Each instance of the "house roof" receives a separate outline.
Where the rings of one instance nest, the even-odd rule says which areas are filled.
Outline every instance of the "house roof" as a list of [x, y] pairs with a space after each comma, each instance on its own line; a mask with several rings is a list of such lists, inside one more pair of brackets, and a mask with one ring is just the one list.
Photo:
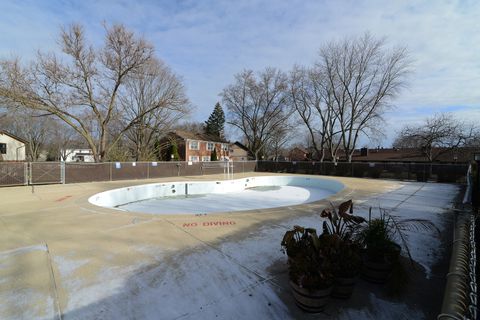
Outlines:
[[[362, 156], [359, 150], [355, 150], [353, 157], [353, 161], [397, 161], [401, 162], [405, 161], [408, 162], [412, 161], [419, 162], [424, 162], [428, 160], [421, 150], [414, 148], [387, 148], [383, 149], [369, 149], [367, 155]], [[433, 148], [432, 153], [436, 162], [468, 162], [473, 159], [473, 152], [480, 152], [480, 148], [460, 148], [453, 150], [438, 148]]]
[[6, 135], [9, 136], [14, 139], [26, 144], [28, 143], [28, 141], [24, 139], [10, 133], [6, 131], [2, 130], [0, 130], [0, 134]]
[[290, 151], [291, 152], [296, 152], [309, 153], [304, 149], [302, 148], [297, 146], [297, 147], [292, 148]]
[[232, 144], [235, 145], [244, 150], [245, 151], [249, 151], [247, 147], [241, 143], [237, 141], [234, 143]]
[[195, 133], [187, 131], [181, 130], [177, 130], [170, 133], [176, 135], [179, 137], [185, 140], [196, 140], [209, 141], [214, 142], [227, 143], [227, 141], [223, 139], [219, 138], [215, 136], [203, 133]]

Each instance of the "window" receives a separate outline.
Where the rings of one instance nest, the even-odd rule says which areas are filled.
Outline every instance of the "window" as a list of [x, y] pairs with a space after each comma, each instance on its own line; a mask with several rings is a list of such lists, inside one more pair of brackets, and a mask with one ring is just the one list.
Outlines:
[[199, 156], [189, 156], [189, 161], [195, 162], [199, 162]]
[[207, 162], [211, 161], [211, 157], [209, 156], [202, 156], [202, 162]]
[[222, 144], [222, 150], [227, 151], [228, 151], [228, 144]]
[[199, 150], [199, 142], [197, 141], [190, 141], [189, 144], [189, 149], [192, 150]]
[[209, 151], [213, 151], [214, 147], [214, 143], [212, 142], [208, 142], [207, 145], [207, 150]]
[[7, 147], [6, 143], [0, 143], [0, 154], [6, 154], [7, 152]]

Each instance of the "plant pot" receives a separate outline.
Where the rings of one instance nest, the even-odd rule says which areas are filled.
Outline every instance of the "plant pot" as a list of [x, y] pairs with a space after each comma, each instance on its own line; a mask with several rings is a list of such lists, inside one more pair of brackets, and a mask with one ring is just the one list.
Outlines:
[[317, 313], [323, 311], [328, 301], [330, 295], [332, 291], [333, 286], [324, 289], [310, 290], [305, 289], [300, 287], [296, 284], [290, 280], [290, 287], [291, 285], [293, 295], [295, 299], [296, 304], [303, 310], [307, 312], [313, 313]]
[[369, 282], [379, 284], [383, 284], [387, 282], [390, 277], [392, 273], [393, 267], [393, 263], [385, 261], [372, 261], [368, 259], [365, 259], [363, 265], [361, 277]]
[[357, 281], [357, 277], [356, 276], [354, 277], [336, 277], [334, 285], [331, 294], [332, 299], [333, 298], [342, 299], [346, 299], [350, 298], [353, 292], [355, 285]]

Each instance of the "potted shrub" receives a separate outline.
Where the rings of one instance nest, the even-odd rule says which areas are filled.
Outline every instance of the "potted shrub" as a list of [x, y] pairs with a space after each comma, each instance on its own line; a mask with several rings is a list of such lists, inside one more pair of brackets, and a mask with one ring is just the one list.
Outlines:
[[[362, 277], [369, 282], [378, 283], [385, 283], [392, 278], [392, 273], [395, 269], [397, 280], [405, 274], [403, 266], [399, 258], [401, 250], [404, 249], [413, 266], [413, 261], [410, 252], [405, 231], [410, 230], [416, 231], [433, 230], [439, 231], [431, 221], [424, 219], [401, 219], [390, 214], [385, 210], [380, 208], [380, 217], [372, 219], [370, 207], [368, 223], [361, 225], [356, 234], [356, 238], [362, 245], [365, 251], [362, 272]], [[400, 286], [401, 282], [396, 284]]]
[[288, 257], [290, 285], [296, 304], [302, 309], [308, 312], [319, 312], [323, 310], [327, 302], [333, 286], [333, 275], [331, 271], [331, 265], [323, 249], [315, 229], [296, 226], [293, 229], [286, 232], [281, 244]]
[[333, 275], [334, 277], [334, 286], [332, 290], [331, 296], [335, 298], [345, 299], [349, 298], [352, 294], [357, 281], [358, 276], [361, 270], [362, 265], [361, 248], [359, 244], [353, 241], [342, 239], [335, 234], [325, 234], [325, 233], [320, 236], [320, 241], [321, 245], [329, 248], [324, 250], [330, 261]]
[[302, 249], [306, 244], [308, 240], [310, 229], [298, 226], [294, 226], [293, 229], [286, 232], [281, 243], [282, 249], [285, 254], [287, 254], [289, 261], [294, 258], [297, 254], [299, 254]]
[[361, 251], [361, 245], [352, 237], [359, 225], [366, 222], [364, 218], [353, 215], [353, 207], [352, 200], [341, 203], [337, 211], [332, 204], [332, 209], [326, 209], [322, 211], [321, 217], [328, 219], [323, 224], [323, 232], [320, 238], [322, 244], [326, 244], [324, 250], [330, 259], [335, 280], [335, 284], [332, 293], [332, 297], [346, 299], [352, 295], [357, 278], [362, 266]]
[[373, 219], [369, 219], [368, 224], [361, 232], [359, 239], [363, 244], [365, 249], [364, 264], [362, 272], [362, 277], [367, 281], [380, 284], [385, 283], [390, 277], [395, 263], [397, 263], [401, 248], [397, 243], [393, 241], [393, 236], [391, 230], [391, 217], [382, 214], [380, 218]]
[[357, 281], [357, 279], [362, 267], [361, 248], [357, 243], [349, 240], [340, 243], [340, 244], [337, 256], [335, 260], [334, 268], [335, 282], [334, 288], [332, 292], [332, 297], [344, 299], [349, 298], [352, 294]]

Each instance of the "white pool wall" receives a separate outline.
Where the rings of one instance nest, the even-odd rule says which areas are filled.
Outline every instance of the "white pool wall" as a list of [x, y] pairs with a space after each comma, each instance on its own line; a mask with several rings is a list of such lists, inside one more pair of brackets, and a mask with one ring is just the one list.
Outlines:
[[188, 194], [190, 195], [216, 193], [219, 194], [226, 193], [239, 192], [248, 188], [263, 186], [300, 186], [311, 187], [325, 189], [336, 193], [345, 187], [341, 182], [334, 180], [315, 177], [289, 176], [259, 176], [257, 177], [250, 177], [232, 180], [204, 181], [183, 181], [155, 183], [128, 187], [110, 190], [93, 195], [87, 200], [92, 204], [99, 206], [111, 208], [133, 202], [162, 197], [180, 196]]

